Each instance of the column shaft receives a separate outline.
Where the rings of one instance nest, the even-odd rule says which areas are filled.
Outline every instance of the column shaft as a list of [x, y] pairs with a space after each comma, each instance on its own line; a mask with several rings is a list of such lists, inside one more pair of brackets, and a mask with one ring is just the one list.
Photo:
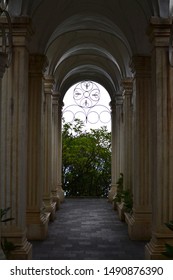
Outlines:
[[52, 182], [53, 180], [52, 193], [53, 201], [57, 202], [56, 203], [56, 208], [58, 209], [60, 205], [60, 198], [58, 192], [59, 188], [58, 190], [58, 132], [58, 101], [59, 95], [55, 93], [52, 97]]
[[131, 239], [142, 240], [148, 240], [151, 236], [151, 194], [149, 176], [149, 110], [149, 96], [151, 92], [151, 82], [150, 57], [144, 56], [133, 56], [131, 67], [134, 74], [133, 87], [133, 153], [132, 157], [133, 167], [132, 173], [133, 191], [133, 215], [127, 218], [128, 228], [129, 234]]
[[6, 72], [3, 79], [2, 84], [1, 111], [1, 134], [0, 157], [0, 182], [1, 188], [0, 193], [1, 206], [2, 208], [11, 207], [11, 216], [14, 217], [14, 220], [3, 225], [2, 230], [2, 237], [13, 243], [19, 247], [11, 252], [11, 259], [31, 259], [32, 247], [26, 238], [26, 198], [27, 176], [27, 136], [28, 114], [28, 50], [27, 48], [28, 38], [30, 34], [30, 22], [28, 18], [15, 18], [12, 23], [13, 31], [13, 57], [11, 66]]
[[42, 157], [43, 151], [41, 143], [41, 130], [42, 112], [41, 108], [42, 104], [43, 86], [43, 75], [42, 73], [45, 62], [45, 55], [36, 55], [32, 54], [34, 55], [30, 55], [29, 66], [29, 83], [28, 118], [28, 151], [27, 155], [28, 161], [27, 194], [27, 210], [26, 214], [27, 226], [27, 235], [28, 239], [32, 240], [41, 239], [45, 239], [47, 235], [49, 216], [48, 214], [43, 212], [42, 207], [42, 199], [43, 191], [42, 178], [43, 174]]
[[123, 80], [122, 81], [121, 86], [122, 84], [123, 100], [123, 127], [124, 133], [123, 131], [124, 141], [124, 165], [123, 170], [124, 176], [123, 180], [124, 184], [124, 188], [127, 189], [132, 190], [132, 100], [133, 86], [133, 82], [132, 78], [127, 78]]
[[[1, 146], [1, 135], [2, 131], [1, 126], [1, 120], [3, 120], [3, 116], [1, 116], [1, 109], [2, 111], [1, 103], [3, 103], [2, 98], [2, 80], [6, 67], [7, 59], [7, 55], [3, 53], [0, 52], [0, 148]], [[0, 224], [0, 260], [5, 259], [5, 256], [3, 251], [1, 247], [1, 221]], [[0, 162], [0, 178], [2, 174], [1, 173], [1, 159]], [[0, 202], [0, 209], [2, 208], [1, 203], [1, 199]]]
[[172, 171], [173, 167], [173, 112], [172, 108], [173, 100], [173, 68], [170, 67], [168, 57], [168, 49], [171, 25], [170, 19], [151, 18], [150, 35], [151, 41], [153, 45], [152, 54], [152, 88], [151, 109], [152, 123], [151, 121], [152, 140], [152, 174], [152, 206], [153, 206], [152, 238], [146, 247], [146, 258], [151, 259], [163, 259], [162, 253], [165, 249], [165, 243], [173, 244], [173, 239], [172, 232], [166, 227], [164, 223], [173, 220], [173, 173]]
[[45, 77], [44, 86], [45, 101], [44, 108], [44, 115], [43, 132], [43, 136], [44, 156], [44, 161], [43, 159], [44, 164], [43, 168], [44, 172], [43, 194], [43, 198], [44, 206], [47, 212], [48, 212], [52, 215], [50, 217], [52, 221], [55, 217], [56, 202], [53, 201], [52, 194], [52, 188], [53, 184], [52, 179], [52, 91], [54, 80], [50, 77]]
[[58, 195], [60, 199], [61, 202], [65, 201], [64, 200], [64, 190], [62, 188], [62, 108], [64, 104], [63, 103], [59, 92], [58, 103], [58, 108], [57, 131], [58, 132], [57, 137], [57, 156], [58, 160], [57, 165], [57, 183]]
[[110, 102], [111, 110], [111, 144], [112, 148], [111, 163], [111, 188], [108, 194], [108, 201], [111, 202], [112, 202], [114, 195], [115, 197], [116, 191], [116, 182], [117, 178], [116, 169], [116, 126], [115, 128], [116, 122], [116, 102], [117, 101], [113, 100]]

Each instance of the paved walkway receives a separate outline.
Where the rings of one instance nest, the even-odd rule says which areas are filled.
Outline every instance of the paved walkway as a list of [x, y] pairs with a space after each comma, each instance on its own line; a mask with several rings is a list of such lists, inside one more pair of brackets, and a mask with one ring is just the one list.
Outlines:
[[127, 225], [119, 220], [116, 211], [112, 210], [112, 205], [105, 199], [97, 199], [93, 198], [89, 199], [77, 199], [68, 199], [61, 205], [61, 209], [56, 214], [56, 220], [52, 223], [49, 224], [49, 229], [48, 238], [43, 241], [36, 241], [32, 242], [33, 246], [33, 259], [52, 260], [119, 260], [126, 259], [124, 260], [144, 259], [144, 250], [145, 242], [131, 241], [128, 236], [127, 231]]

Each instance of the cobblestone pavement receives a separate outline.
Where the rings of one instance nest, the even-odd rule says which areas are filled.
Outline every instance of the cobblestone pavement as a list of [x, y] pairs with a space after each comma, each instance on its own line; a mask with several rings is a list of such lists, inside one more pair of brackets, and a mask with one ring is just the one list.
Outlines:
[[74, 198], [76, 199], [66, 199], [59, 210], [56, 213], [56, 217], [55, 221], [49, 224], [49, 230], [47, 239], [43, 241], [32, 241], [33, 247], [33, 259], [52, 260], [135, 260], [144, 259], [144, 252], [145, 242], [141, 241], [131, 241], [128, 236], [126, 223], [121, 222], [118, 217], [116, 211], [112, 210], [112, 205], [105, 199], [86, 198], [82, 199]]

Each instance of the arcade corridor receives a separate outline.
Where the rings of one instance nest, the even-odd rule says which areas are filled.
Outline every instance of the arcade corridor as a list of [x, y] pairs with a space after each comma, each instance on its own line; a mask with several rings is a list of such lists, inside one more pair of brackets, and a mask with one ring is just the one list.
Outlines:
[[[9, 217], [14, 218], [7, 223], [0, 223], [0, 243], [7, 240], [15, 246], [9, 257], [15, 260], [29, 260], [33, 258], [53, 259], [100, 258], [124, 259], [129, 258], [153, 260], [164, 259], [165, 243], [173, 245], [173, 234], [165, 224], [173, 220], [173, 14], [173, 0], [62, 0], [0, 0], [0, 209], [10, 208]], [[111, 161], [111, 181], [108, 196], [109, 202], [93, 200], [88, 204], [87, 200], [76, 201], [65, 199], [62, 178], [62, 121], [65, 94], [75, 84], [88, 81], [99, 83], [110, 95], [111, 131]], [[111, 203], [117, 193], [117, 182], [122, 172], [124, 177], [122, 192], [131, 196], [133, 206], [129, 215], [126, 215], [126, 223], [121, 223], [111, 207]], [[88, 99], [92, 96], [97, 103], [99, 95], [84, 94], [87, 107], [92, 107]], [[124, 214], [124, 203], [121, 199], [117, 207], [119, 213]], [[0, 259], [4, 259], [4, 250], [0, 246]], [[76, 103], [79, 107], [84, 105], [77, 98]], [[143, 240], [148, 240], [144, 250]], [[55, 218], [54, 222], [49, 222]]]
[[131, 241], [128, 236], [127, 229], [127, 225], [119, 220], [117, 216], [117, 212], [112, 209], [112, 205], [105, 199], [97, 199], [93, 198], [87, 199], [81, 199], [78, 198], [74, 199], [66, 199], [65, 203], [62, 204], [60, 210], [56, 212], [56, 220], [52, 223], [49, 224], [48, 238], [43, 241], [36, 241], [32, 242], [33, 246], [33, 259], [73, 260], [77, 259], [78, 260], [117, 260], [126, 259], [130, 260], [137, 259], [144, 259], [144, 250], [145, 242], [141, 241]]

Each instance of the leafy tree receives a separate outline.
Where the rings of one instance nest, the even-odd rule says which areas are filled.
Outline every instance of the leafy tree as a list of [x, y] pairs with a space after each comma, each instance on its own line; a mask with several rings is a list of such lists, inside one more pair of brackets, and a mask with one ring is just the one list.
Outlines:
[[69, 196], [106, 196], [111, 182], [111, 133], [107, 131], [107, 127], [102, 127], [98, 129], [92, 129], [88, 132], [84, 131], [84, 125], [82, 121], [76, 119], [74, 123], [64, 123], [63, 127], [62, 136], [62, 144], [63, 142], [62, 151], [62, 162], [63, 168], [62, 172], [63, 180], [63, 188]]

